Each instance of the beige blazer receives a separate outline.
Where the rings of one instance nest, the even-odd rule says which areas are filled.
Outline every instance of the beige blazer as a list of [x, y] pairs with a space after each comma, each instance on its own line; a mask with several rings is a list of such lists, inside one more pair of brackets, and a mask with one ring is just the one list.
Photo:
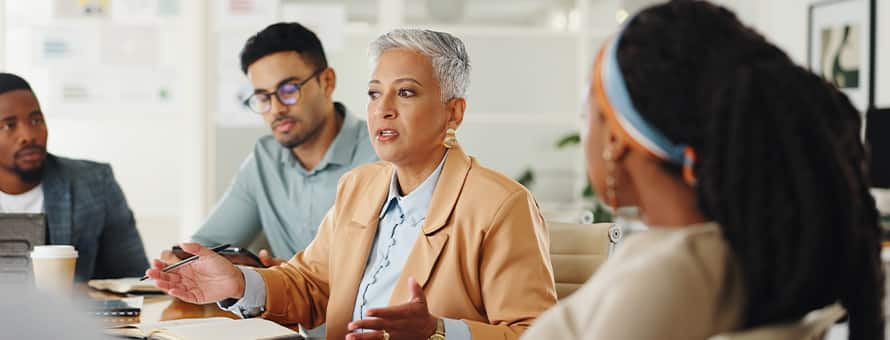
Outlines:
[[622, 340], [673, 339], [684, 340], [705, 339], [716, 334], [737, 330], [742, 326], [743, 284], [740, 271], [732, 261], [728, 245], [723, 239], [718, 225], [709, 223], [681, 228], [656, 228], [630, 236], [583, 287], [545, 314], [523, 335], [523, 339], [595, 339]]
[[[482, 166], [458, 147], [450, 151], [432, 197], [422, 233], [416, 240], [390, 301], [390, 305], [406, 303], [410, 297], [406, 279], [413, 276], [425, 291], [431, 313], [436, 316], [465, 320], [474, 339], [517, 339], [537, 316], [556, 302], [553, 274], [550, 262], [548, 231], [535, 200], [526, 189], [506, 176]], [[266, 310], [262, 317], [284, 324], [300, 323], [310, 328], [326, 323], [328, 339], [343, 339], [352, 316], [357, 292], [377, 229], [378, 217], [387, 194], [393, 169], [390, 163], [378, 162], [360, 167], [344, 175], [339, 182], [335, 203], [322, 222], [316, 237], [306, 249], [281, 266], [257, 271], [263, 276], [267, 291]]]

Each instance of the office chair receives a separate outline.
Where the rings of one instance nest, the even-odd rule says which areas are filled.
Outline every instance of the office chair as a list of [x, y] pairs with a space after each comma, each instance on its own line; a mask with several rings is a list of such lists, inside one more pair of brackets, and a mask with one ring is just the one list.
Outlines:
[[556, 287], [557, 295], [560, 300], [572, 294], [579, 288], [591, 277], [607, 258], [622, 237], [621, 229], [616, 225], [612, 223], [582, 224], [555, 222], [548, 222], [550, 233], [550, 252]]

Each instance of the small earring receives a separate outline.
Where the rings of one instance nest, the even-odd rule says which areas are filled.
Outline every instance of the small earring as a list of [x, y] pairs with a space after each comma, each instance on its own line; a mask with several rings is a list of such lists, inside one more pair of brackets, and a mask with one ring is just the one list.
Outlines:
[[606, 148], [603, 153], [603, 159], [606, 163], [606, 176], [605, 180], [606, 184], [606, 202], [613, 210], [618, 208], [618, 203], [616, 191], [617, 183], [615, 175], [615, 162], [613, 158], [612, 150], [610, 148]]
[[443, 144], [446, 148], [450, 149], [456, 146], [457, 145], [456, 130], [453, 128], [448, 128], [446, 131], [446, 135], [444, 139]]

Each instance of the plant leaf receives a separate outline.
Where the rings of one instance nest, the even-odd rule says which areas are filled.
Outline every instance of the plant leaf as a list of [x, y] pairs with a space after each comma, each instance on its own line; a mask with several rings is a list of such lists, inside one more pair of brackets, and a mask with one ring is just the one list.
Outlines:
[[518, 182], [527, 188], [529, 188], [534, 182], [535, 177], [533, 172], [532, 169], [528, 168], [526, 170], [522, 172], [516, 180]]
[[580, 135], [577, 133], [572, 133], [567, 135], [566, 135], [559, 139], [556, 144], [557, 149], [561, 149], [571, 145], [575, 145], [580, 144]]

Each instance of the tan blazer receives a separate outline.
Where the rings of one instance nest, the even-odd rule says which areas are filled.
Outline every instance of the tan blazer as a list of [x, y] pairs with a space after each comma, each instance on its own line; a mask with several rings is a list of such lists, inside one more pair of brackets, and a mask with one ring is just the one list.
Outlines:
[[[406, 303], [410, 297], [406, 279], [413, 276], [425, 291], [431, 315], [465, 320], [474, 339], [517, 339], [537, 316], [557, 301], [550, 259], [548, 231], [534, 199], [526, 189], [508, 177], [480, 165], [458, 147], [450, 151], [432, 197], [422, 233], [415, 242], [390, 300], [391, 305]], [[322, 222], [316, 237], [306, 249], [281, 266], [257, 271], [263, 276], [267, 290], [266, 311], [262, 317], [284, 324], [300, 323], [310, 328], [326, 323], [328, 339], [342, 339], [347, 333], [347, 324], [351, 321], [357, 292], [377, 229], [378, 217], [387, 194], [393, 169], [390, 163], [378, 162], [360, 167], [344, 175], [340, 180], [334, 205]]]
[[632, 235], [619, 245], [616, 252], [582, 288], [542, 315], [524, 335], [522, 339], [594, 339], [623, 340], [672, 339], [683, 340], [706, 339], [712, 335], [741, 329], [744, 298], [742, 275], [732, 259], [730, 250], [717, 224], [708, 223], [680, 228], [656, 228]]

